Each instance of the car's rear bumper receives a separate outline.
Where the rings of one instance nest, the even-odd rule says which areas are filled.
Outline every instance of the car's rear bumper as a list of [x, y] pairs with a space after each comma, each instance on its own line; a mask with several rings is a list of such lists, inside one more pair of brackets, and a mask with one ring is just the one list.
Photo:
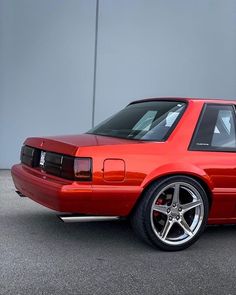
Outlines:
[[80, 183], [62, 179], [54, 176], [43, 173], [39, 170], [31, 168], [21, 164], [18, 164], [13, 166], [11, 170], [12, 176], [16, 189], [26, 196], [38, 203], [44, 206], [57, 211], [64, 212], [104, 215], [128, 216], [141, 192], [139, 188], [135, 187], [105, 186], [94, 186], [90, 183]]

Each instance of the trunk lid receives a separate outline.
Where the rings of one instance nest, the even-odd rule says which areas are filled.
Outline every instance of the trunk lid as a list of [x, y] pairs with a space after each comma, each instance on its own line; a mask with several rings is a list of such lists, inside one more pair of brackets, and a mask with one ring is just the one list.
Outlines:
[[123, 139], [111, 137], [94, 135], [92, 134], [82, 134], [80, 135], [67, 135], [63, 136], [45, 137], [33, 137], [27, 138], [24, 144], [30, 146], [46, 151], [50, 151], [70, 155], [75, 155], [79, 147], [113, 145], [141, 143], [139, 142], [141, 141]]

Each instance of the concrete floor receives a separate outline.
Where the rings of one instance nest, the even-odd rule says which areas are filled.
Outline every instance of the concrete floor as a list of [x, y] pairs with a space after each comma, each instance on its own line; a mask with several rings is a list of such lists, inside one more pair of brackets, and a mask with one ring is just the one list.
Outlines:
[[173, 253], [162, 252], [154, 249], [138, 240], [127, 222], [112, 222], [75, 224], [64, 224], [56, 216], [54, 212], [43, 207], [26, 198], [21, 198], [16, 195], [9, 171], [0, 171], [0, 294], [95, 294], [187, 294], [229, 294], [236, 294], [236, 226], [209, 227], [197, 243], [185, 251]]

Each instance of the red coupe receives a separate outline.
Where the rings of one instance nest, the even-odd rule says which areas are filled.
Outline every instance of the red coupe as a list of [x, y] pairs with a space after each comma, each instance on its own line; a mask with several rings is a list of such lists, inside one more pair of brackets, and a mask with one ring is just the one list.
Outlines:
[[64, 221], [83, 220], [102, 220], [129, 217], [136, 233], [145, 241], [164, 250], [180, 250], [189, 246], [197, 240], [207, 224], [217, 224], [236, 223], [236, 115], [235, 111], [236, 101], [175, 98], [158, 98], [132, 102], [122, 110], [86, 133], [81, 135], [35, 138], [28, 138], [21, 149], [21, 163], [12, 167], [12, 176], [19, 195], [28, 197], [44, 206], [68, 214], [60, 216]]

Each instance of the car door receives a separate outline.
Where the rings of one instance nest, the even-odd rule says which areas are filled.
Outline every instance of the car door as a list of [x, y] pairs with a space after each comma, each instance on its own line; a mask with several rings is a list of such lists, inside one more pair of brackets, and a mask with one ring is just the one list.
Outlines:
[[225, 219], [232, 219], [231, 221], [236, 218], [236, 127], [235, 104], [207, 103], [204, 106], [191, 142], [189, 150], [195, 152], [195, 161], [206, 173], [210, 178], [213, 185], [213, 201], [209, 219], [217, 220], [217, 222], [224, 222]]

